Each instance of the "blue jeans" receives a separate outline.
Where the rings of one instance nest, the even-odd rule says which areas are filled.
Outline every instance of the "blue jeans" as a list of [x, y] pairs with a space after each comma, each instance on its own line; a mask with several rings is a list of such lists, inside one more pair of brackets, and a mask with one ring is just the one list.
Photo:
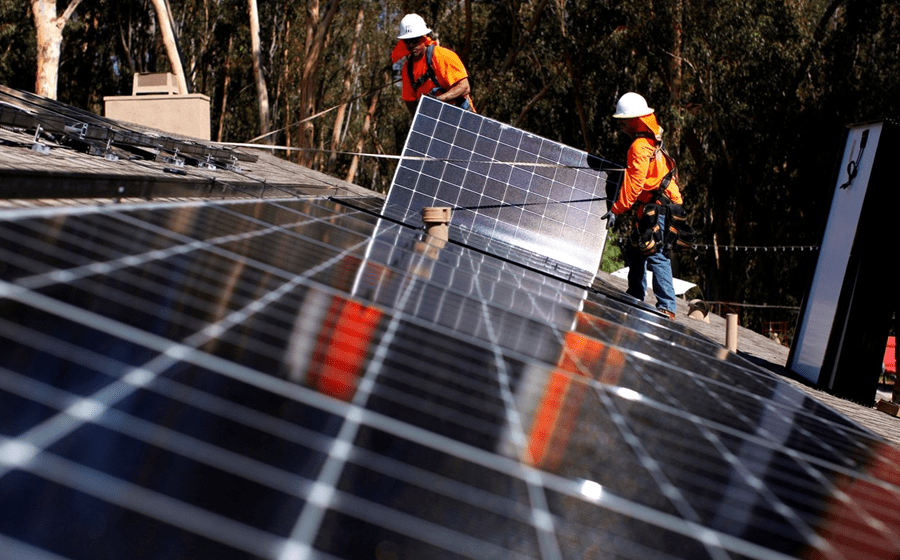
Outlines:
[[[657, 299], [656, 309], [673, 312], [677, 311], [671, 264], [670, 260], [660, 250], [647, 258], [635, 248], [630, 248], [628, 259], [629, 270], [628, 275], [628, 288], [627, 293], [641, 301], [645, 300], [646, 280], [645, 272], [648, 267], [652, 274], [652, 284], [653, 292]], [[658, 219], [659, 226], [665, 231], [665, 214], [660, 212]]]

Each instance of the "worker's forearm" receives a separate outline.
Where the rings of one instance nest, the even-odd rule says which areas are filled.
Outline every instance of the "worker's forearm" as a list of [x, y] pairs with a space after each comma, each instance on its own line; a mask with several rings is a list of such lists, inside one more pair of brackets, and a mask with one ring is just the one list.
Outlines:
[[470, 86], [467, 78], [464, 78], [452, 86], [448, 91], [436, 96], [437, 99], [446, 102], [451, 102], [466, 97], [470, 92]]

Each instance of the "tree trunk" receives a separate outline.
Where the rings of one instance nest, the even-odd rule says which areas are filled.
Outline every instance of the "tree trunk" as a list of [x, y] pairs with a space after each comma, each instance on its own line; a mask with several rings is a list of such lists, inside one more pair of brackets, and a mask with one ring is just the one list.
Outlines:
[[[307, 0], [307, 31], [306, 56], [301, 74], [300, 95], [300, 117], [301, 125], [299, 147], [310, 148], [314, 146], [314, 127], [311, 121], [305, 119], [315, 114], [316, 102], [316, 87], [321, 56], [323, 51], [328, 29], [339, 4], [339, 0], [333, 0], [327, 12], [324, 17], [320, 17], [318, 0]], [[309, 165], [313, 158], [307, 153], [301, 153], [300, 163], [304, 165]]]
[[228, 96], [228, 92], [231, 81], [231, 62], [233, 51], [233, 36], [229, 36], [228, 46], [225, 59], [223, 87], [221, 109], [219, 117], [217, 136], [217, 141], [223, 141], [223, 133], [227, 107]]
[[[483, 114], [489, 114], [494, 89], [500, 87], [508, 77], [504, 75], [511, 69], [520, 52], [527, 47], [531, 39], [530, 34], [538, 25], [550, 0], [539, 0], [533, 11], [530, 21], [520, 30], [514, 28], [513, 38], [508, 47], [505, 59], [497, 66], [495, 71], [489, 74], [484, 82], [481, 90], [483, 93], [478, 96], [478, 111]], [[517, 28], [517, 21], [513, 23]]]
[[821, 17], [808, 43], [801, 61], [797, 68], [791, 88], [787, 90], [796, 98], [796, 93], [802, 81], [808, 76], [809, 68], [814, 53], [819, 52], [830, 22], [838, 8], [844, 3], [844, 0], [833, 0]]
[[57, 98], [59, 64], [61, 55], [62, 31], [71, 15], [82, 0], [72, 0], [64, 12], [62, 16], [57, 17], [56, 0], [32, 0], [32, 12], [36, 29], [37, 49], [37, 68], [35, 90], [36, 94], [52, 99]]
[[512, 124], [515, 127], [520, 127], [527, 114], [534, 106], [537, 102], [544, 98], [549, 91], [552, 84], [548, 82], [544, 86], [541, 91], [532, 97], [525, 105], [515, 120]]
[[[374, 92], [367, 112], [364, 121], [363, 126], [358, 138], [355, 151], [358, 153], [362, 152], [366, 139], [370, 131], [372, 122], [376, 111], [381, 89], [379, 89]], [[352, 183], [355, 179], [359, 162], [359, 156], [355, 154], [352, 158], [351, 163], [346, 176], [346, 181]], [[389, 70], [385, 75], [385, 85], [389, 85], [392, 77]]]
[[[343, 86], [343, 95], [344, 99], [349, 99], [352, 85], [355, 80], [358, 70], [358, 66], [355, 61], [359, 42], [363, 26], [365, 5], [361, 3], [358, 13], [356, 22], [355, 33], [348, 57], [347, 58], [348, 66]], [[327, 172], [332, 172], [335, 168], [337, 156], [337, 152], [340, 148], [340, 143], [341, 133], [347, 109], [348, 103], [342, 103], [337, 110], [332, 134], [331, 149], [327, 167]]]
[[572, 86], [572, 92], [574, 99], [576, 113], [578, 116], [584, 144], [585, 151], [589, 153], [593, 152], [593, 147], [581, 93], [583, 91], [580, 74], [580, 68], [576, 69], [570, 53], [566, 52], [564, 58]]
[[163, 41], [172, 71], [175, 76], [180, 95], [188, 93], [185, 76], [181, 60], [177, 47], [173, 30], [173, 24], [171, 16], [166, 5], [165, 0], [151, 0], [157, 16]]
[[[294, 69], [290, 63], [291, 57], [291, 21], [285, 12], [285, 31], [283, 41], [283, 58], [282, 62], [283, 68], [282, 80], [281, 81], [284, 86], [283, 102], [279, 104], [283, 106], [283, 112], [284, 118], [287, 124], [283, 129], [285, 142], [285, 146], [292, 147], [292, 137], [291, 132], [292, 126], [290, 122], [291, 108], [291, 71]], [[290, 152], [288, 152], [288, 157], [290, 160]], [[282, 94], [279, 94], [279, 99], [281, 99]]]
[[674, 0], [672, 4], [673, 55], [670, 60], [670, 100], [673, 113], [678, 117], [672, 124], [668, 140], [669, 149], [675, 152], [675, 156], [679, 155], [679, 151], [683, 115], [681, 99], [682, 81], [683, 23], [683, 0]]
[[471, 4], [471, 0], [464, 0], [464, 14], [465, 28], [462, 53], [459, 53], [464, 64], [468, 64], [472, 48], [472, 38], [473, 28]]
[[[248, 0], [249, 5], [250, 27], [252, 57], [254, 74], [256, 85], [259, 108], [260, 134], [265, 135], [269, 133], [270, 129], [270, 113], [267, 89], [262, 67], [262, 58], [260, 38], [260, 30], [258, 9], [256, 0]], [[270, 143], [271, 139], [267, 136], [264, 143]]]

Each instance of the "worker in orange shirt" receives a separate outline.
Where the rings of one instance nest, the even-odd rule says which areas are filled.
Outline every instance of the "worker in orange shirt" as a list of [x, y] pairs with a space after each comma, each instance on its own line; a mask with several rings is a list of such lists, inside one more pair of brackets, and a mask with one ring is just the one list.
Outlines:
[[[407, 14], [401, 21], [398, 39], [403, 42], [409, 54], [401, 70], [402, 80], [402, 97], [411, 113], [415, 112], [419, 98], [423, 95], [430, 95], [441, 101], [454, 104], [466, 109], [474, 111], [470, 95], [470, 86], [467, 71], [457, 54], [450, 50], [439, 46], [429, 35], [432, 31], [425, 23], [422, 17], [416, 14]], [[395, 47], [394, 54], [399, 49]]]
[[657, 300], [656, 308], [672, 320], [675, 316], [676, 304], [671, 264], [666, 245], [666, 238], [671, 222], [666, 219], [675, 216], [683, 220], [684, 213], [674, 162], [662, 148], [662, 128], [658, 123], [653, 110], [640, 94], [629, 92], [620, 97], [613, 117], [619, 120], [620, 129], [632, 139], [627, 156], [627, 163], [621, 187], [609, 212], [603, 216], [611, 227], [617, 217], [635, 206], [636, 215], [635, 226], [626, 255], [629, 267], [627, 293], [643, 301], [646, 288], [645, 272], [648, 267], [652, 273], [653, 292]]

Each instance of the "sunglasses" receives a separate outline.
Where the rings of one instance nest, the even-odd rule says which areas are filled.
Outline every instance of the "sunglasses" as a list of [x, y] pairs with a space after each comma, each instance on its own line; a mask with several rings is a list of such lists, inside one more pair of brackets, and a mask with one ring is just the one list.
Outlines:
[[422, 37], [416, 37], [418, 38], [404, 39], [403, 41], [407, 47], [413, 47], [417, 45], [422, 41]]

